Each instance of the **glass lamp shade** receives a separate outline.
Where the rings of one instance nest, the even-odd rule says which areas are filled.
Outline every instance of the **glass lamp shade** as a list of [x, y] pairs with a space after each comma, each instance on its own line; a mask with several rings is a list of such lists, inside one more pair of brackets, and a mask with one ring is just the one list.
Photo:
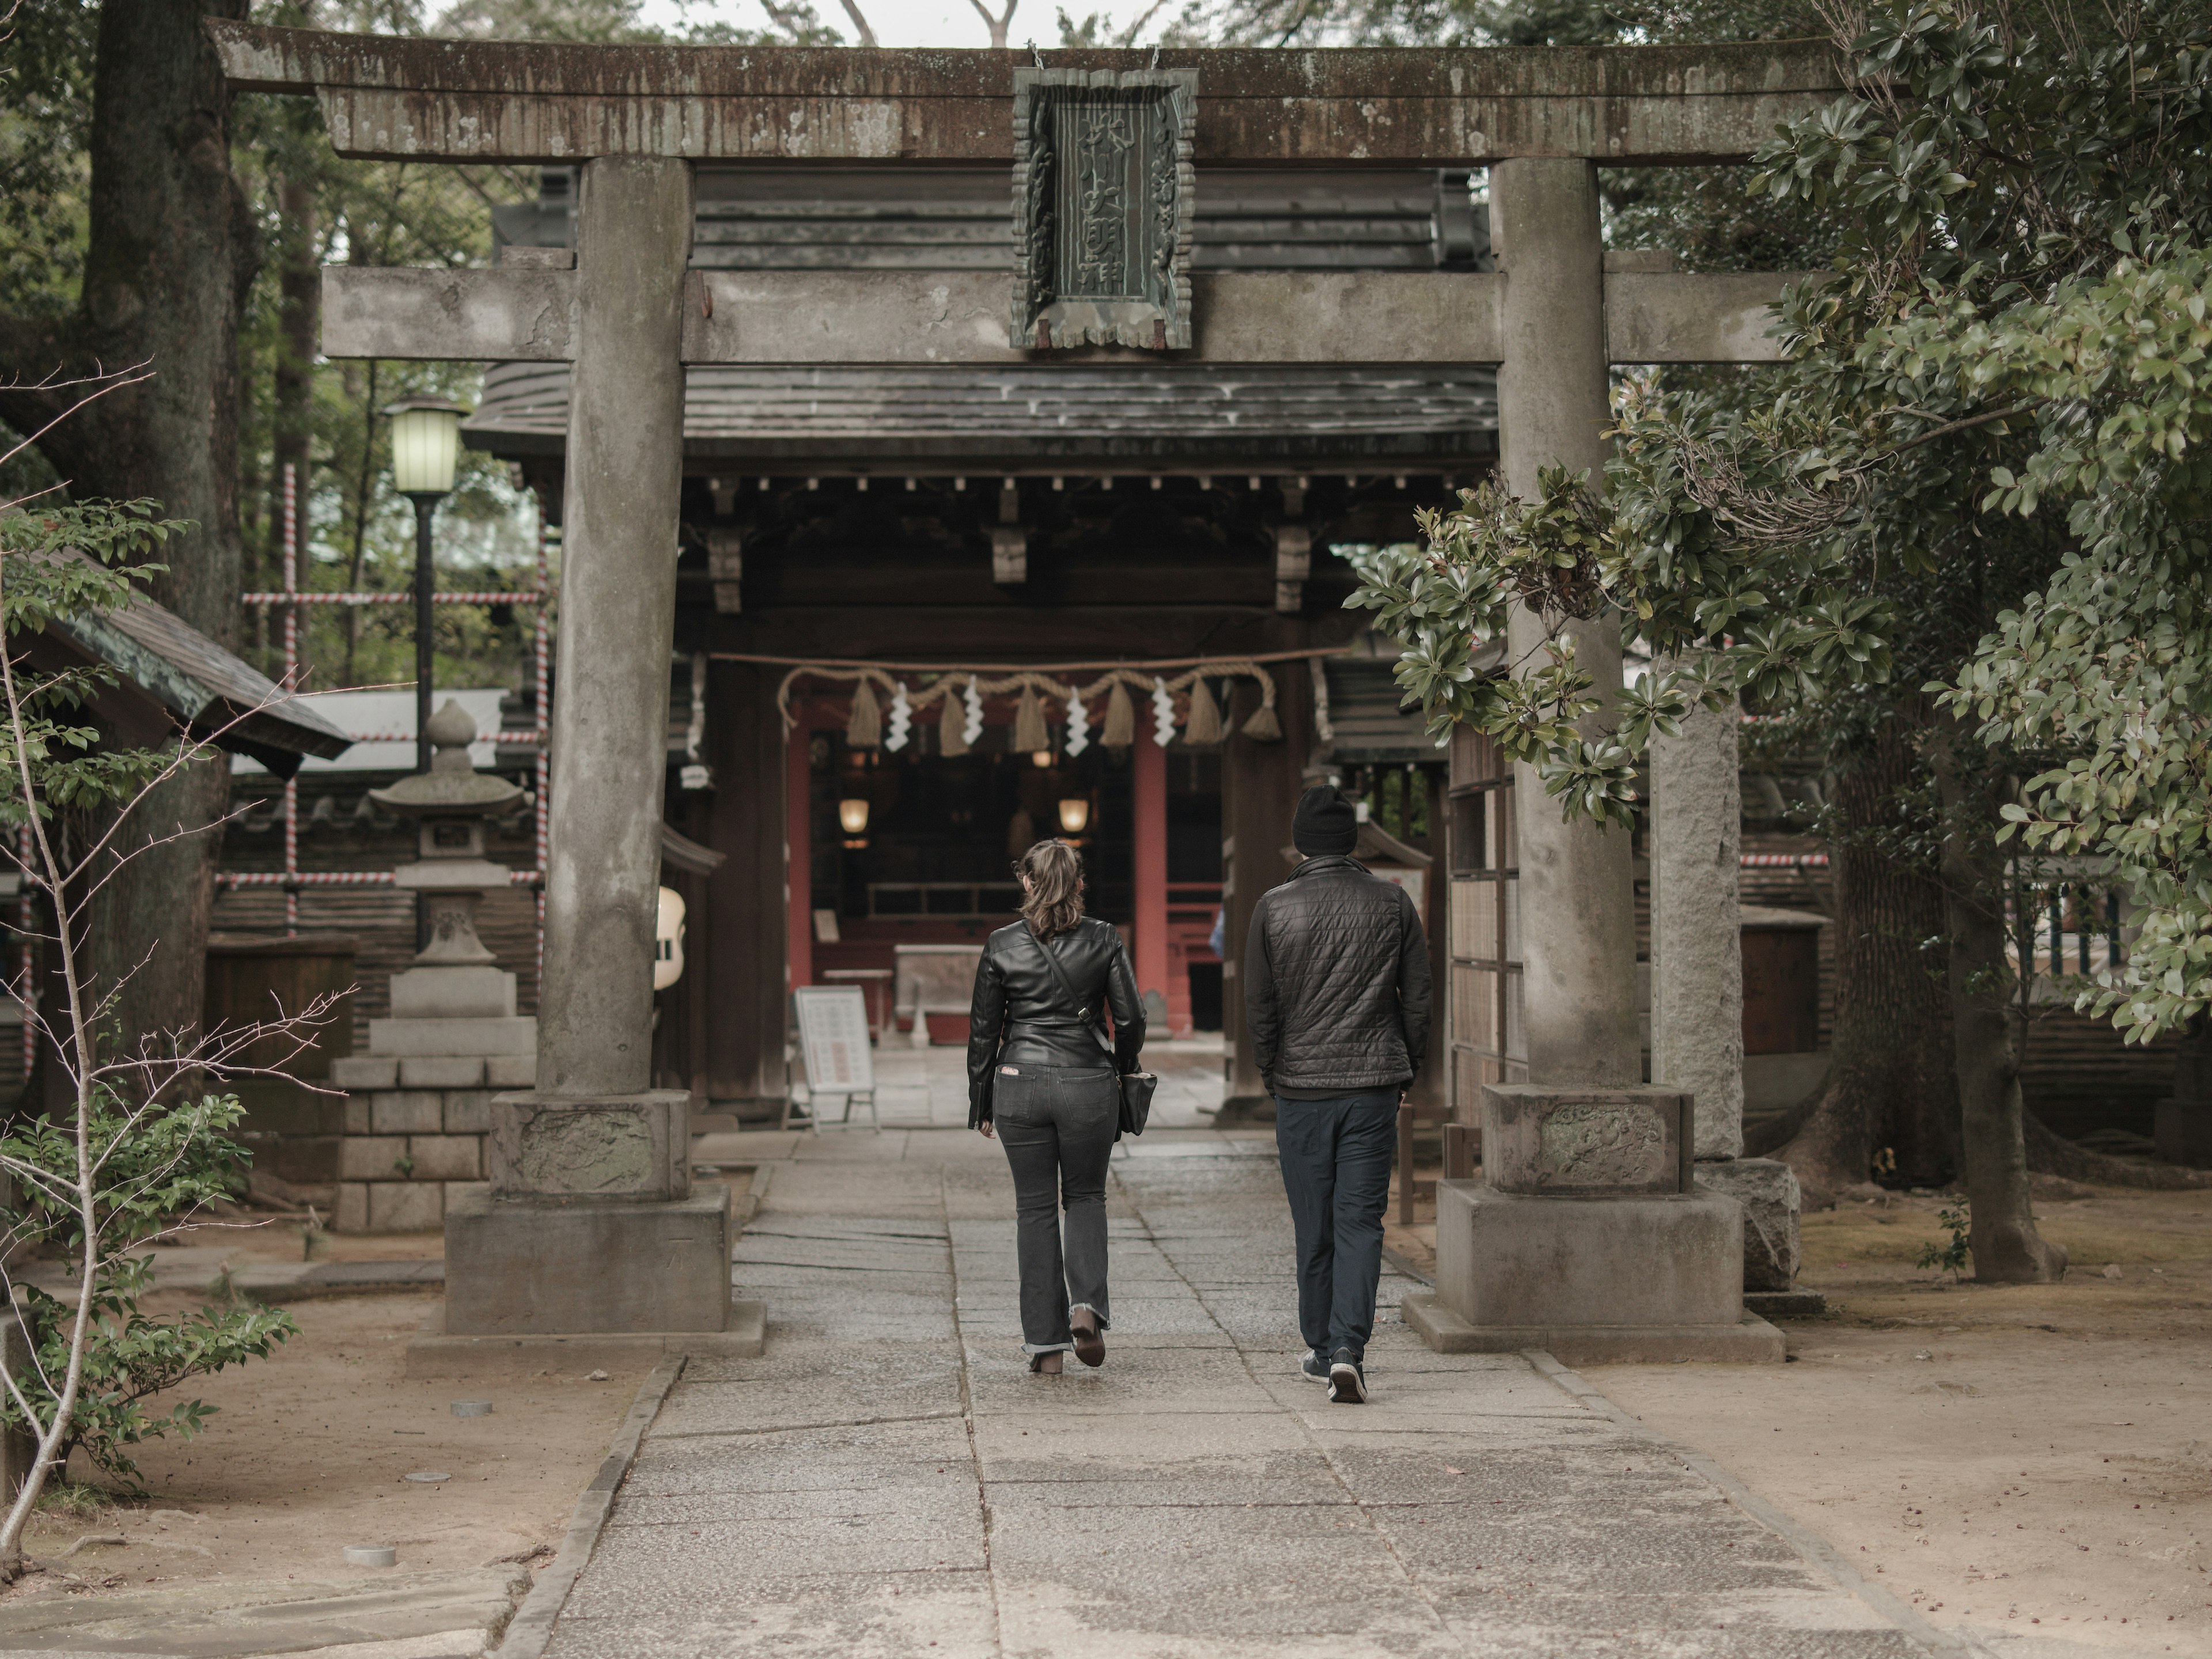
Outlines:
[[1057, 804], [1059, 822], [1064, 833], [1070, 835], [1079, 835], [1086, 830], [1091, 811], [1090, 803], [1086, 798], [1061, 799]]
[[1034, 751], [1031, 757], [1033, 763], [1038, 769], [1048, 769], [1053, 764], [1054, 757], [1050, 750], [1040, 750]]
[[866, 830], [870, 811], [870, 801], [865, 798], [846, 798], [838, 802], [838, 815], [841, 826], [847, 834], [855, 836], [862, 834]]
[[454, 483], [459, 447], [459, 425], [465, 411], [458, 405], [439, 399], [416, 398], [389, 406], [394, 488], [404, 495], [441, 495], [450, 492]]

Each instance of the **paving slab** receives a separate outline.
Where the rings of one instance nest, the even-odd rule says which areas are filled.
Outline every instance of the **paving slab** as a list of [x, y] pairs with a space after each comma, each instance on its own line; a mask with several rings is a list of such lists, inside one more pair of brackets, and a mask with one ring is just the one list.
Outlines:
[[1115, 1297], [1106, 1368], [1033, 1376], [1020, 1349], [1011, 1185], [999, 1149], [956, 1128], [792, 1138], [735, 1255], [738, 1286], [772, 1303], [768, 1352], [693, 1365], [673, 1389], [551, 1637], [546, 1659], [620, 1655], [1069, 1659], [1874, 1659], [1960, 1651], [1654, 1438], [1587, 1396], [1579, 1380], [1540, 1356], [1431, 1353], [1394, 1312], [1413, 1282], [1386, 1273], [1365, 1407], [1337, 1407], [1299, 1373], [1289, 1222], [1269, 1143], [1192, 1129], [1117, 1153], [1109, 1196]]
[[453, 1571], [362, 1573], [335, 1582], [240, 1580], [167, 1586], [159, 1590], [82, 1600], [64, 1595], [15, 1601], [0, 1609], [0, 1653], [34, 1654], [170, 1656], [176, 1659], [234, 1659], [239, 1656], [311, 1651], [360, 1644], [428, 1644], [424, 1651], [477, 1653], [505, 1627], [530, 1577], [521, 1566]]

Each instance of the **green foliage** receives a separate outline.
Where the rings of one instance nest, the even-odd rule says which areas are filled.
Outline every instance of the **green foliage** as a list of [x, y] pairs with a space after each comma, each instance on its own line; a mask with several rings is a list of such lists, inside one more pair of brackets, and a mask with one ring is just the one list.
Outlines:
[[[224, 1310], [209, 1307], [172, 1322], [152, 1320], [139, 1310], [153, 1258], [126, 1252], [228, 1190], [241, 1176], [248, 1154], [231, 1138], [243, 1111], [235, 1097], [210, 1095], [183, 1104], [131, 1107], [105, 1087], [93, 1090], [87, 1152], [97, 1173], [94, 1218], [98, 1257], [81, 1387], [62, 1453], [80, 1447], [100, 1471], [131, 1491], [141, 1488], [128, 1449], [155, 1437], [198, 1435], [216, 1408], [192, 1399], [156, 1413], [149, 1398], [190, 1379], [264, 1356], [297, 1329], [288, 1313], [262, 1307]], [[76, 1125], [42, 1115], [0, 1136], [0, 1157], [7, 1159], [23, 1202], [3, 1215], [11, 1241], [37, 1243], [81, 1263], [85, 1248], [85, 1218], [72, 1188], [79, 1169]], [[10, 1396], [0, 1404], [0, 1423], [42, 1431], [53, 1423], [69, 1360], [75, 1311], [43, 1290], [24, 1286], [35, 1366], [20, 1380], [30, 1412]]]
[[1938, 1211], [1938, 1224], [1949, 1233], [1948, 1243], [1928, 1243], [1923, 1247], [1915, 1264], [1921, 1268], [1951, 1272], [1955, 1278], [1963, 1274], [1972, 1261], [1969, 1243], [1971, 1219], [1969, 1202], [1963, 1197]]
[[2037, 750], [2051, 760], [2002, 814], [2031, 849], [2108, 859], [2142, 909], [2125, 975], [2081, 999], [2141, 1041], [2179, 1026], [2212, 1008], [2212, 378], [2206, 374], [2212, 260], [2202, 248], [2153, 245], [2142, 260], [2122, 255], [2107, 276], [2069, 278], [2046, 303], [2014, 307], [1996, 318], [1935, 319], [1913, 341], [1917, 350], [1955, 355], [1966, 374], [2039, 408], [2035, 446], [2021, 466], [1991, 468], [1984, 511], [2016, 516], [2063, 503], [2074, 546], [2049, 586], [2005, 613], [1948, 697], [1960, 713], [1978, 715], [1987, 738]]
[[0, 290], [14, 316], [60, 316], [73, 307], [85, 252], [89, 174], [86, 145], [91, 114], [91, 63], [99, 10], [89, 0], [41, 0], [15, 9], [0, 42]]
[[[1602, 504], [1581, 480], [1549, 473], [1534, 504], [1478, 491], [1426, 527], [1430, 546], [1368, 555], [1356, 598], [1407, 647], [1399, 678], [1437, 720], [1472, 722], [1540, 767], [1568, 811], [1621, 817], [1618, 792], [1647, 739], [1692, 695], [1778, 712], [1911, 698], [1917, 685], [1978, 720], [1995, 767], [2036, 772], [2007, 816], [2036, 848], [2107, 858], [2145, 912], [2129, 971], [2095, 1003], [2145, 1038], [2212, 1007], [2212, 872], [2204, 806], [2212, 637], [2204, 617], [2212, 390], [2204, 386], [2212, 118], [2212, 21], [2175, 0], [2138, 7], [2100, 36], [2055, 11], [2039, 40], [1944, 0], [1894, 0], [1868, 15], [1849, 95], [1783, 130], [1756, 155], [1750, 196], [1833, 236], [1832, 270], [1785, 294], [1778, 321], [1790, 361], [1753, 379], [1650, 374], [1625, 386]], [[1608, 735], [1587, 736], [1591, 685], [1556, 646], [1517, 651], [1507, 686], [1474, 684], [1470, 663], [1518, 598], [1556, 635], [1572, 616], [1608, 614], [1656, 655], [1694, 659], [1698, 680], [1661, 678], [1631, 693]], [[1545, 576], [1572, 599], [1538, 603]]]
[[[82, 985], [75, 1014], [57, 997], [42, 1012], [76, 1069], [88, 1051], [95, 1070], [77, 1079], [81, 1109], [58, 1122], [47, 1115], [15, 1124], [0, 1139], [14, 1208], [0, 1209], [7, 1240], [94, 1266], [79, 1390], [61, 1437], [61, 1455], [79, 1446], [102, 1473], [135, 1490], [137, 1473], [126, 1449], [153, 1437], [197, 1434], [212, 1409], [196, 1399], [157, 1413], [147, 1402], [179, 1382], [265, 1353], [295, 1328], [286, 1314], [255, 1308], [154, 1321], [139, 1311], [151, 1258], [126, 1254], [232, 1188], [247, 1157], [232, 1136], [242, 1112], [236, 1098], [209, 1094], [179, 1105], [162, 1098], [162, 1082], [185, 1070], [141, 1052], [118, 1066], [132, 1093], [123, 1095], [97, 1071], [110, 1038], [92, 1030], [104, 1006], [98, 988]], [[15, 824], [67, 813], [94, 822], [126, 815], [144, 788], [174, 762], [174, 750], [113, 747], [78, 710], [112, 674], [101, 666], [46, 671], [32, 668], [20, 643], [55, 622], [118, 609], [159, 567], [144, 560], [184, 525], [162, 519], [154, 502], [41, 503], [0, 520], [0, 622], [4, 627], [17, 720], [0, 721], [0, 822]], [[50, 1431], [59, 1415], [75, 1338], [76, 1312], [41, 1289], [22, 1286], [34, 1366], [0, 1402], [0, 1423]], [[34, 861], [27, 873], [38, 885], [70, 890], [83, 872], [58, 874]]]
[[[143, 501], [41, 505], [0, 520], [0, 616], [8, 640], [40, 630], [55, 617], [116, 609], [161, 566], [125, 562], [157, 549], [184, 524], [158, 518], [158, 503]], [[47, 818], [58, 811], [111, 807], [131, 798], [167, 763], [160, 751], [102, 747], [98, 729], [76, 714], [99, 686], [113, 682], [112, 673], [97, 665], [39, 672], [19, 662], [15, 668], [18, 696], [24, 713], [22, 733], [37, 788], [27, 802], [23, 793], [14, 730], [0, 726], [0, 826], [18, 827], [31, 809]]]

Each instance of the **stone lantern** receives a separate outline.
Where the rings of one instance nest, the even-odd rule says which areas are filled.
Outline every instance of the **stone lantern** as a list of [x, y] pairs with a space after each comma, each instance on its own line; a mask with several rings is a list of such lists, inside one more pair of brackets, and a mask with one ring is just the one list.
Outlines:
[[428, 770], [407, 776], [389, 788], [369, 792], [372, 800], [386, 810], [418, 821], [418, 860], [394, 871], [394, 886], [420, 895], [427, 913], [427, 941], [413, 957], [414, 966], [392, 976], [392, 1012], [395, 1018], [514, 1018], [516, 1004], [515, 975], [500, 969], [477, 932], [476, 917], [486, 891], [506, 889], [510, 871], [484, 856], [485, 820], [511, 811], [522, 801], [524, 792], [510, 781], [474, 770], [467, 750], [478, 735], [473, 720], [451, 698], [428, 722], [427, 732], [434, 753]]
[[493, 1091], [529, 1086], [534, 1078], [537, 1020], [517, 1015], [516, 975], [501, 969], [477, 932], [477, 915], [486, 893], [508, 888], [511, 872], [484, 856], [486, 820], [512, 811], [524, 798], [519, 787], [472, 769], [467, 753], [477, 731], [469, 715], [451, 699], [426, 725], [434, 751], [428, 769], [370, 794], [378, 805], [419, 823], [418, 858], [394, 871], [394, 886], [422, 896], [428, 913], [427, 940], [410, 967], [391, 975], [389, 1016], [369, 1019], [368, 1052], [332, 1062], [331, 1081], [348, 1092], [334, 1225], [340, 1231], [411, 1231], [434, 1229], [465, 1195], [484, 1189]]

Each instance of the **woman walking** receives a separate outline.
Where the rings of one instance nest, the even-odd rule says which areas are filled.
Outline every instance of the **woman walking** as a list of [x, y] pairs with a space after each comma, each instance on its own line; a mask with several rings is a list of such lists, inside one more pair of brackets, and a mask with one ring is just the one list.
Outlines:
[[[1110, 1325], [1104, 1187], [1120, 1122], [1119, 1073], [1135, 1072], [1145, 1034], [1145, 1019], [1127, 951], [1115, 927], [1083, 915], [1084, 881], [1079, 854], [1063, 841], [1049, 840], [1035, 844], [1014, 866], [1024, 892], [1021, 921], [991, 934], [976, 971], [969, 1042], [970, 1127], [1001, 1140], [1016, 1186], [1021, 1321], [1031, 1371], [1058, 1376], [1070, 1348], [1089, 1367], [1104, 1363], [1103, 1332]], [[1114, 1029], [1110, 1056], [1095, 1015], [1102, 1004], [1111, 1010]], [[1066, 1212], [1064, 1242], [1055, 1206]]]

